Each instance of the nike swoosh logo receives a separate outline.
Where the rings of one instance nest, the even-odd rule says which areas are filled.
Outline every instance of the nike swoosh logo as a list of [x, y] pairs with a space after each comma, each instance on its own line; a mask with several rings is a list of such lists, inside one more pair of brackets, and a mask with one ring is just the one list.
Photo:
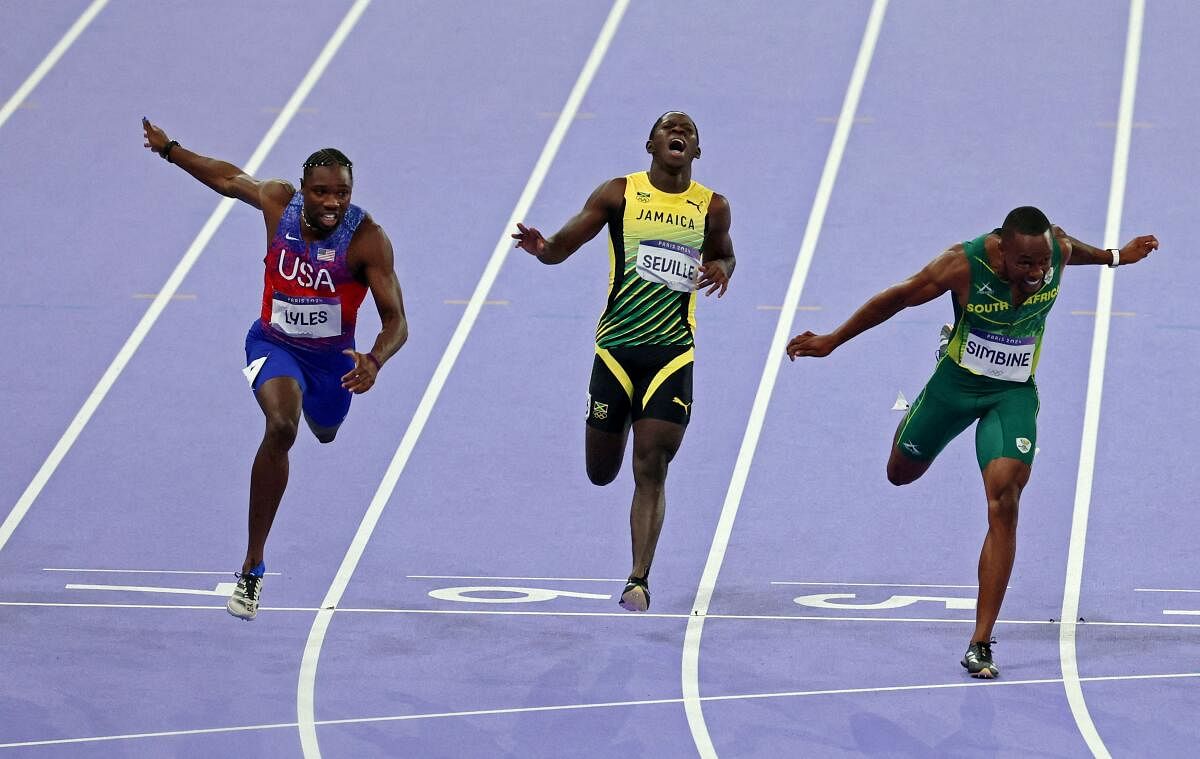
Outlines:
[[285, 234], [285, 239], [295, 241], [302, 241], [302, 238], [292, 236], [289, 234]]

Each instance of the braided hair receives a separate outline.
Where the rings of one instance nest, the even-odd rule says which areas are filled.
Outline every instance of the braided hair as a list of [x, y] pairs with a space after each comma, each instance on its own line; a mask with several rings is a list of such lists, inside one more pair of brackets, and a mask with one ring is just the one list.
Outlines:
[[339, 150], [332, 148], [323, 148], [309, 155], [303, 165], [303, 178], [307, 179], [311, 169], [315, 167], [336, 165], [345, 167], [349, 172], [351, 180], [353, 180], [353, 165], [349, 158]]

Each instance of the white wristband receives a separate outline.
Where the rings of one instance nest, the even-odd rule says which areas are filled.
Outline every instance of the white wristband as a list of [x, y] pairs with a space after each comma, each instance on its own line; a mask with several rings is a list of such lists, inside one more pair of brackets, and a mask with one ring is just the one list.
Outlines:
[[1116, 248], [1106, 250], [1111, 254], [1112, 258], [1112, 262], [1106, 265], [1110, 268], [1115, 268], [1120, 265], [1120, 250]]

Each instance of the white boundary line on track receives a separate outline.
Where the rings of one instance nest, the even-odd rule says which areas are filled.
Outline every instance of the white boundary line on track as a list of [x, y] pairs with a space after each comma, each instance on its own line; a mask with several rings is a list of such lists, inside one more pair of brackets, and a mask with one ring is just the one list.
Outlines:
[[490, 580], [523, 581], [590, 582], [617, 583], [624, 583], [627, 578], [612, 579], [608, 578], [578, 578], [546, 577], [520, 577], [498, 576], [464, 576], [442, 575], [408, 575], [405, 579], [442, 579], [465, 580]]
[[0, 127], [4, 124], [66, 52], [92, 21], [107, 4], [109, 0], [94, 0], [71, 26], [45, 57], [0, 109]]
[[[639, 706], [677, 704], [683, 702], [682, 697], [625, 701], [471, 710], [465, 711], [319, 720], [318, 725], [356, 725], [460, 717], [468, 717], [572, 711]], [[970, 681], [917, 685], [910, 685], [726, 695], [701, 697], [702, 701], [721, 702], [837, 695], [907, 692], [916, 691], [1054, 684], [1062, 682], [1060, 678], [1017, 680]], [[0, 749], [9, 748], [210, 734], [298, 727], [296, 723], [267, 723], [255, 725], [141, 733], [6, 743], [0, 744]], [[1192, 673], [1180, 673], [1084, 677], [1088, 682], [1180, 679], [1200, 677], [1200, 672]]]
[[[337, 609], [337, 613], [375, 614], [509, 616], [552, 617], [584, 617], [634, 620], [657, 619], [689, 620], [693, 615], [680, 613], [649, 613], [545, 611], [483, 609], [420, 609], [344, 607]], [[957, 618], [859, 617], [795, 615], [710, 614], [707, 619], [731, 621], [786, 621], [948, 624], [973, 624], [975, 619]], [[227, 608], [223, 605], [102, 603], [68, 602], [0, 601], [1, 607], [122, 609], [221, 611]], [[1176, 628], [1200, 628], [1199, 623], [1092, 621], [1081, 625], [1097, 627]], [[323, 610], [318, 607], [265, 607], [259, 607], [260, 612], [284, 612], [315, 613]], [[996, 624], [1044, 626], [1059, 625], [1058, 621], [1001, 619]], [[1200, 610], [1166, 610], [1164, 614], [1187, 615], [1200, 615]]]
[[863, 587], [902, 588], [930, 588], [953, 589], [977, 589], [977, 585], [924, 584], [876, 583], [832, 582], [790, 581], [771, 581], [770, 585], [792, 585], [826, 587]]
[[[229, 576], [233, 573], [227, 571], [177, 570], [129, 569], [76, 568], [43, 568], [42, 571], [55, 572], [82, 573], [125, 573], [148, 574], [175, 574], [198, 575], [218, 575]], [[283, 574], [278, 572], [266, 572], [266, 576], [277, 576]]]
[[702, 759], [715, 759], [717, 755], [704, 720], [699, 689], [699, 669], [700, 647], [704, 622], [724, 558], [770, 400], [783, 357], [782, 353], [797, 310], [801, 294], [815, 250], [841, 161], [848, 140], [887, 6], [887, 0], [874, 0], [872, 6], [810, 213], [801, 246], [768, 350], [766, 360], [715, 532], [693, 604], [694, 615], [689, 618], [683, 645], [681, 677], [684, 709], [695, 746]]
[[539, 157], [490, 257], [459, 322], [436, 368], [393, 457], [367, 509], [310, 629], [301, 664], [297, 687], [297, 719], [303, 755], [306, 759], [315, 759], [321, 755], [317, 738], [314, 704], [315, 677], [321, 649], [333, 614], [361, 558], [366, 546], [428, 419], [446, 381], [513, 244], [511, 233], [517, 222], [524, 220], [535, 198], [616, 31], [630, 0], [615, 0], [577, 79], [550, 133]]
[[[1091, 502], [1114, 283], [1114, 270], [1102, 266], [1099, 276], [1095, 323], [1091, 351], [1079, 463], [1066, 569], [1059, 639], [1059, 652], [1066, 696], [1080, 733], [1095, 757], [1107, 759], [1111, 756], [1098, 732], [1086, 705], [1079, 676], [1076, 648], [1076, 631], [1089, 515]], [[1131, 0], [1109, 196], [1103, 245], [1107, 248], [1118, 246], [1126, 183], [1144, 15], [1144, 0]]]
[[1174, 593], [1200, 593], [1200, 590], [1196, 589], [1169, 589], [1147, 588], [1135, 588], [1135, 592], [1151, 592]]
[[223, 584], [228, 589], [222, 588], [222, 584], [218, 584], [218, 588], [213, 590], [205, 589], [140, 586], [126, 586], [83, 584], [67, 584], [64, 589], [71, 590], [91, 590], [109, 592], [131, 592], [169, 594], [215, 596], [228, 597], [236, 585], [233, 581]]
[[[0, 527], [0, 551], [4, 546], [54, 473], [176, 292], [189, 272], [236, 202], [231, 198], [223, 197], [168, 278], [129, 337], [123, 345]], [[245, 172], [252, 175], [257, 171], [371, 0], [357, 0], [340, 23], [244, 167]]]

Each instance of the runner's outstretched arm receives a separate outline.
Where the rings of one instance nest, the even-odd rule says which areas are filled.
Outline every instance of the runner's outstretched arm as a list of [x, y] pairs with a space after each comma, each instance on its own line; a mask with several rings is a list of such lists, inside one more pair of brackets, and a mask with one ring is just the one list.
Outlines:
[[[1065, 248], [1067, 257], [1066, 261], [1067, 265], [1113, 265], [1113, 256], [1110, 249], [1097, 248], [1068, 235], [1057, 224], [1053, 229], [1054, 236], [1060, 240], [1060, 246]], [[1132, 264], [1142, 260], [1159, 247], [1158, 239], [1152, 235], [1144, 235], [1133, 238], [1121, 248], [1117, 260], [1118, 265]]]
[[800, 356], [823, 357], [857, 335], [888, 320], [905, 308], [926, 303], [951, 290], [965, 289], [965, 284], [969, 276], [969, 264], [960, 243], [948, 249], [911, 277], [876, 294], [854, 312], [849, 319], [831, 333], [822, 335], [807, 331], [793, 338], [787, 345], [787, 355], [792, 360]]
[[518, 223], [518, 233], [511, 234], [518, 247], [530, 253], [546, 264], [557, 264], [565, 260], [584, 244], [594, 238], [615, 213], [619, 212], [623, 202], [626, 182], [624, 176], [606, 182], [598, 187], [587, 200], [582, 210], [566, 223], [557, 233], [546, 239], [538, 229]]
[[230, 163], [201, 155], [182, 147], [175, 141], [169, 139], [164, 130], [142, 117], [145, 141], [144, 146], [177, 165], [198, 180], [221, 195], [242, 201], [258, 209], [263, 209], [264, 196], [269, 194], [278, 198], [290, 198], [295, 191], [293, 186], [280, 180], [257, 180]]

